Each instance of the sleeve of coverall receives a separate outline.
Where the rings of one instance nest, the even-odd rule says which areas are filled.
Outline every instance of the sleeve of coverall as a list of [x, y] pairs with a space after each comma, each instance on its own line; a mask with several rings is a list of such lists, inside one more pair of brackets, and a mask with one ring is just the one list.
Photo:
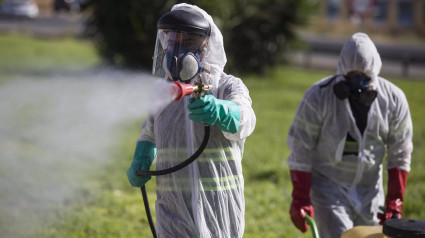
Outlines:
[[154, 144], [155, 144], [154, 125], [154, 117], [153, 115], [149, 115], [147, 119], [142, 123], [141, 128], [142, 131], [140, 137], [137, 141], [137, 142], [142, 141], [148, 141]]
[[290, 170], [294, 170], [307, 172], [311, 172], [312, 166], [312, 160], [315, 156], [313, 150], [315, 149], [318, 138], [319, 137], [321, 121], [320, 122], [319, 104], [316, 98], [319, 88], [313, 85], [304, 95], [304, 96], [298, 107], [288, 134], [287, 145], [291, 152], [287, 160]]
[[391, 104], [394, 105], [391, 118], [389, 125], [389, 133], [387, 141], [387, 169], [396, 168], [409, 172], [410, 170], [411, 155], [413, 148], [412, 139], [413, 133], [412, 122], [409, 109], [408, 103], [406, 98], [403, 92], [399, 89], [395, 90], [396, 96], [393, 97], [394, 102]]
[[229, 75], [227, 78], [227, 80], [223, 79], [224, 89], [222, 98], [234, 102], [239, 106], [241, 115], [240, 114], [239, 126], [238, 131], [234, 134], [228, 132], [222, 131], [225, 137], [230, 140], [242, 140], [249, 136], [253, 131], [255, 127], [256, 121], [256, 117], [251, 105], [252, 105], [252, 101], [249, 95], [248, 89], [239, 78], [236, 78]]

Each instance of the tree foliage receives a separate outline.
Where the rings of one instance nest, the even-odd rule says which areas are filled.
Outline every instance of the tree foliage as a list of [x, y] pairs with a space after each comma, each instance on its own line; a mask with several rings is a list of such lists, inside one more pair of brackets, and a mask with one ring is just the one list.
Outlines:
[[[213, 17], [215, 22], [221, 30], [224, 37], [225, 48], [228, 60], [227, 69], [233, 72], [261, 72], [265, 67], [283, 62], [286, 50], [298, 40], [294, 29], [307, 23], [309, 15], [314, 11], [315, 7], [311, 0], [235, 0], [231, 1], [221, 0], [189, 0], [185, 3], [195, 4], [208, 12]], [[173, 5], [183, 1], [174, 0], [122, 0], [118, 1], [88, 0], [85, 9], [88, 14], [87, 25], [87, 33], [94, 37], [99, 52], [106, 61], [113, 64], [134, 68], [150, 68], [152, 64], [152, 56], [155, 43], [157, 21], [162, 15], [170, 10]]]

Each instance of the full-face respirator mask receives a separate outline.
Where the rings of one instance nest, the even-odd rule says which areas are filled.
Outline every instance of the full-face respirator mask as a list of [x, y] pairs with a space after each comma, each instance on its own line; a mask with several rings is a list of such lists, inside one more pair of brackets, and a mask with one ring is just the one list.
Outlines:
[[340, 81], [334, 85], [333, 90], [337, 98], [343, 100], [347, 98], [357, 101], [363, 105], [370, 106], [377, 96], [377, 91], [373, 89], [371, 83], [371, 79], [363, 73], [355, 71], [351, 71], [347, 75], [343, 75], [344, 79]]
[[203, 53], [205, 52], [211, 30], [208, 21], [200, 16], [192, 13], [180, 10], [175, 10], [164, 15], [159, 19], [157, 27], [158, 27], [157, 37], [153, 61], [153, 67], [152, 74], [157, 76], [166, 77], [170, 80], [175, 81], [188, 82], [199, 74], [205, 70], [201, 64]]

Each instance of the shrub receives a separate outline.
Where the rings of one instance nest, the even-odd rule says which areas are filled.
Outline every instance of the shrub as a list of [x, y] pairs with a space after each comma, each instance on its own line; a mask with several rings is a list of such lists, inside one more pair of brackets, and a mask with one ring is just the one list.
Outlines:
[[[296, 27], [306, 24], [309, 16], [315, 8], [310, 0], [236, 0], [232, 1], [218, 0], [188, 0], [187, 3], [197, 5], [211, 14], [223, 34], [228, 62], [228, 69], [232, 72], [261, 72], [265, 67], [282, 63], [287, 49], [294, 46], [297, 41], [295, 31]], [[152, 64], [152, 56], [155, 43], [156, 31], [156, 24], [161, 15], [169, 11], [173, 5], [182, 1], [170, 0], [124, 0], [116, 1], [88, 0], [85, 9], [88, 14], [87, 27], [87, 33], [95, 39], [99, 53], [107, 62], [132, 68], [150, 68]]]

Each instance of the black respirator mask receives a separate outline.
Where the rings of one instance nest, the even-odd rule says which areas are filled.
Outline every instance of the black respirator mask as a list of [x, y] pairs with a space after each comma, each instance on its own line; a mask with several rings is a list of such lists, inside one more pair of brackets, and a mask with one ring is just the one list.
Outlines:
[[344, 76], [344, 80], [341, 81], [335, 84], [333, 88], [336, 97], [342, 100], [349, 98], [369, 107], [377, 96], [377, 91], [373, 89], [371, 85], [370, 86], [371, 79], [362, 73], [356, 72], [351, 72]]

